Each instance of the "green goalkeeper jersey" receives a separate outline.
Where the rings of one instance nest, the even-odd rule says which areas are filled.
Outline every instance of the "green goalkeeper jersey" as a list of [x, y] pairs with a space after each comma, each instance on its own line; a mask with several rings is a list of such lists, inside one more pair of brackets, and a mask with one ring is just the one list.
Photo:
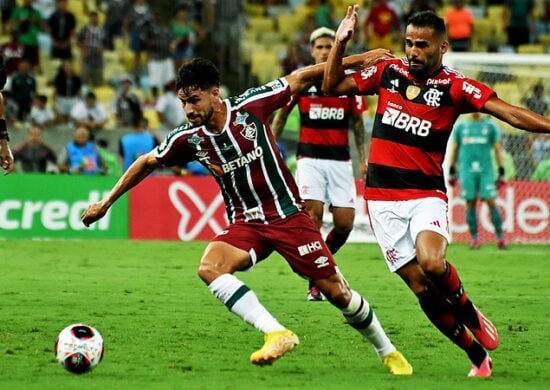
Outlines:
[[460, 172], [465, 173], [483, 173], [492, 174], [492, 153], [493, 144], [500, 141], [500, 131], [496, 123], [486, 116], [476, 121], [469, 118], [463, 120], [457, 123], [452, 134], [452, 140], [459, 145], [458, 159]]

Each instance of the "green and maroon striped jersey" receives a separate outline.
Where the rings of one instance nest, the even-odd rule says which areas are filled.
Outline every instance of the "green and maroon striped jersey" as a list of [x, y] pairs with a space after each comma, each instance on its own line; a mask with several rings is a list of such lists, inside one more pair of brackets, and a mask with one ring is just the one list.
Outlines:
[[223, 101], [227, 108], [226, 124], [220, 133], [211, 133], [205, 126], [183, 125], [169, 133], [155, 151], [157, 159], [166, 166], [183, 165], [190, 161], [196, 160], [206, 167], [215, 178], [221, 189], [225, 202], [227, 215], [230, 223], [251, 221], [269, 223], [286, 217], [302, 209], [303, 203], [292, 175], [283, 160], [267, 122], [271, 113], [286, 103], [290, 98], [290, 89], [285, 79], [279, 79], [262, 86], [249, 89], [241, 95], [228, 98]]

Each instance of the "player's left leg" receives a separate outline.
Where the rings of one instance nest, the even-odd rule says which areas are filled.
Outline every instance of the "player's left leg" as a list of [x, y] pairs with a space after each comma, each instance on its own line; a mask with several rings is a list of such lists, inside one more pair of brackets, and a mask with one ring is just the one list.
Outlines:
[[495, 234], [497, 239], [497, 247], [500, 249], [507, 249], [506, 243], [504, 239], [502, 217], [499, 209], [496, 203], [496, 198], [490, 198], [485, 200], [489, 208], [491, 219], [495, 230]]
[[466, 219], [468, 227], [469, 232], [471, 237], [471, 249], [479, 249], [480, 245], [478, 234], [478, 226], [476, 204], [476, 199], [472, 200], [466, 200]]

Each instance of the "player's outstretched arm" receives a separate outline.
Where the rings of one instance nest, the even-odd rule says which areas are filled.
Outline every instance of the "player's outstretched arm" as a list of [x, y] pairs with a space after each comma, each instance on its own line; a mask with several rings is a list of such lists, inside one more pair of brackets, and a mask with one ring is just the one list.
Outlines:
[[491, 96], [484, 105], [483, 111], [492, 115], [516, 128], [526, 130], [531, 132], [546, 133], [550, 133], [550, 119], [535, 113], [525, 108], [511, 104], [495, 96]]
[[80, 217], [85, 226], [89, 226], [104, 216], [115, 201], [140, 182], [159, 166], [160, 164], [152, 152], [141, 156], [128, 168], [128, 169], [121, 177], [106, 197], [100, 201], [89, 206]]

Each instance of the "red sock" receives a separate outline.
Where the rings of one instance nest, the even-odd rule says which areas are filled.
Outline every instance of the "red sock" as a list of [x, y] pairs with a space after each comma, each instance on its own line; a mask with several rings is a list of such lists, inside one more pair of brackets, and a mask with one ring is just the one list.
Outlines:
[[328, 247], [332, 254], [334, 254], [344, 245], [347, 240], [349, 236], [350, 232], [343, 234], [336, 232], [333, 228], [328, 234], [325, 240], [326, 243]]
[[426, 315], [432, 323], [436, 326], [439, 331], [447, 337], [454, 343], [462, 349], [466, 350], [471, 347], [474, 341], [471, 335], [466, 330], [464, 326], [455, 313], [448, 301], [434, 291], [428, 291], [419, 297], [418, 296], [420, 305]]

